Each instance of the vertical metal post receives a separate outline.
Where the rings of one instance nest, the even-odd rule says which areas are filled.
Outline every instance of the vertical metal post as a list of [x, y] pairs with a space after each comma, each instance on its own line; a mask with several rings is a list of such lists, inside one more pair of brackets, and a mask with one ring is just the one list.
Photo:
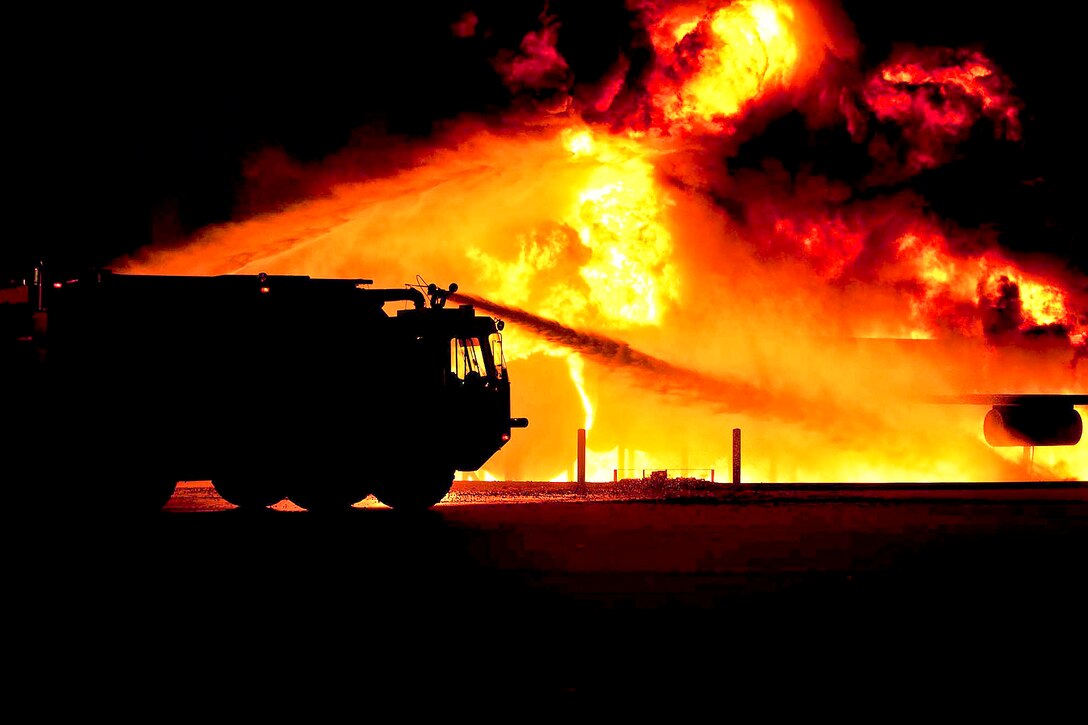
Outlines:
[[578, 429], [577, 471], [577, 483], [585, 483], [586, 465], [586, 429]]
[[732, 482], [736, 484], [740, 483], [741, 473], [741, 429], [734, 428], [732, 434]]

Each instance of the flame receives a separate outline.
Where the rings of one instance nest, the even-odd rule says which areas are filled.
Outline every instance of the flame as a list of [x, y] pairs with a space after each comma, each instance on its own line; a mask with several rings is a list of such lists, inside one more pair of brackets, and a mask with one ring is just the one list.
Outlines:
[[[671, 260], [672, 240], [663, 220], [672, 201], [656, 180], [651, 151], [630, 138], [594, 133], [589, 127], [560, 128], [551, 138], [556, 145], [546, 151], [578, 178], [568, 189], [564, 208], [555, 210], [555, 217], [516, 234], [518, 253], [516, 261], [472, 243], [467, 253], [484, 271], [489, 295], [521, 304], [535, 289], [547, 285], [538, 308], [545, 314], [576, 321], [594, 320], [610, 329], [659, 324], [666, 306], [679, 296], [679, 282]], [[576, 272], [576, 278], [567, 277], [562, 270]]]
[[660, 323], [662, 302], [676, 298], [678, 285], [673, 267], [668, 260], [672, 250], [671, 236], [661, 221], [668, 199], [656, 186], [653, 167], [641, 149], [616, 138], [595, 138], [590, 130], [584, 129], [575, 132], [565, 131], [562, 135], [565, 144], [575, 158], [592, 161], [596, 167], [567, 219], [578, 231], [582, 244], [590, 250], [589, 260], [579, 270], [588, 285], [590, 298], [611, 322], [622, 325]]
[[[504, 349], [511, 366], [515, 414], [535, 422], [488, 463], [483, 477], [570, 480], [574, 431], [587, 429], [587, 476], [610, 481], [615, 469], [731, 469], [730, 430], [744, 429], [744, 481], [1003, 480], [1024, 477], [1019, 451], [993, 449], [983, 440], [979, 408], [926, 404], [918, 395], [976, 392], [1081, 392], [1088, 284], [1054, 261], [1011, 254], [989, 229], [963, 229], [932, 214], [923, 198], [897, 184], [945, 161], [978, 123], [992, 123], [997, 143], [1019, 139], [1019, 104], [1005, 75], [978, 51], [902, 48], [872, 73], [842, 71], [857, 47], [820, 3], [803, 0], [632, 2], [653, 49], [645, 68], [623, 58], [595, 90], [573, 87], [573, 66], [556, 51], [563, 26], [550, 16], [492, 64], [512, 91], [572, 93], [563, 103], [512, 110], [494, 124], [458, 118], [426, 141], [403, 145], [401, 164], [385, 173], [374, 172], [364, 153], [330, 160], [329, 168], [350, 172], [342, 178], [291, 170], [312, 193], [280, 208], [202, 230], [181, 245], [148, 248], [113, 265], [121, 271], [160, 273], [280, 273], [373, 278], [393, 287], [424, 273], [429, 281], [459, 283], [461, 300], [505, 319]], [[741, 130], [750, 138], [785, 109], [799, 109], [812, 128], [838, 123], [868, 156], [874, 170], [863, 180], [830, 179], [768, 159], [759, 167], [729, 168]], [[1088, 475], [1088, 444], [1037, 451], [1032, 475], [1048, 479]], [[459, 38], [475, 34], [475, 16], [465, 15], [452, 30]]]
[[[798, 46], [791, 28], [796, 16], [790, 5], [769, 0], [741, 0], [699, 18], [677, 23], [672, 32], [672, 51], [679, 62], [697, 68], [675, 93], [658, 97], [658, 103], [668, 121], [679, 122], [701, 121], [713, 125], [719, 118], [736, 116], [745, 105], [769, 89], [787, 85], [795, 72], [798, 62]], [[655, 36], [661, 50], [666, 50], [660, 36]]]
[[872, 150], [881, 162], [876, 179], [889, 181], [939, 166], [950, 159], [955, 145], [964, 140], [982, 118], [992, 123], [994, 137], [1016, 140], [1021, 136], [1020, 114], [1021, 104], [1011, 91], [1012, 82], [987, 58], [978, 51], [946, 48], [918, 48], [902, 46], [885, 65], [872, 74], [862, 90], [862, 99], [878, 122], [890, 122], [898, 147], [882, 135], [873, 141]]
[[991, 117], [1000, 124], [997, 130], [1018, 138], [1020, 134], [1019, 103], [1011, 93], [1009, 81], [987, 58], [977, 51], [945, 49], [925, 50], [905, 47], [899, 49], [894, 58], [872, 76], [864, 90], [866, 100], [879, 118], [900, 120], [913, 117], [932, 130], [950, 134], [958, 133], [973, 122], [980, 113]]
[[[1067, 307], [1067, 296], [1065, 292], [1052, 284], [1028, 280], [1023, 280], [1018, 283], [1024, 316], [1027, 324], [1034, 326], [1061, 325], [1076, 326], [1076, 322]], [[1083, 330], [1078, 329], [1075, 333], [1083, 335]], [[1009, 273], [1003, 275], [1008, 277]]]
[[[1003, 253], [985, 233], [953, 229], [927, 214], [912, 195], [898, 195], [864, 203], [847, 198], [847, 204], [840, 203], [836, 192], [819, 186], [816, 191], [797, 191], [803, 183], [793, 180], [794, 197], [761, 181], [747, 204], [751, 229], [765, 253], [804, 259], [812, 272], [831, 283], [859, 279], [894, 286], [907, 306], [892, 326], [882, 311], [880, 320], [869, 320], [863, 336], [937, 338], [950, 331], [971, 337], [987, 335], [986, 314], [1001, 316], [1001, 331], [1033, 332], [1045, 327], [1060, 328], [1071, 339], [1080, 340], [1086, 333], [1084, 321], [1072, 310], [1085, 306], [1051, 270], [1032, 271]], [[854, 322], [861, 322], [865, 313], [855, 313]]]
[[594, 420], [592, 404], [586, 391], [585, 377], [584, 372], [584, 361], [578, 354], [570, 354], [567, 358], [570, 372], [570, 376], [576, 387], [583, 406], [585, 411], [585, 421], [583, 427], [587, 432], [592, 429]]
[[851, 53], [841, 48], [828, 21], [808, 0], [737, 0], [731, 3], [695, 2], [673, 4], [650, 20], [649, 35], [657, 57], [657, 65], [649, 80], [653, 125], [660, 129], [732, 134], [740, 117], [778, 94], [804, 91], [829, 53]]

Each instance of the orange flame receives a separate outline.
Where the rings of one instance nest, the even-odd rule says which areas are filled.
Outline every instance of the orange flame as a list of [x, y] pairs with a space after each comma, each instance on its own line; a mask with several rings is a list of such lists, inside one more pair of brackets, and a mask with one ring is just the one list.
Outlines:
[[593, 132], [590, 128], [578, 125], [560, 128], [553, 149], [557, 162], [562, 158], [579, 180], [569, 189], [568, 201], [550, 222], [533, 227], [518, 237], [519, 254], [516, 263], [472, 245], [468, 255], [485, 268], [490, 284], [501, 298], [519, 302], [540, 279], [576, 260], [578, 278], [553, 281], [540, 308], [543, 312], [577, 322], [592, 318], [609, 327], [617, 328], [660, 323], [664, 307], [678, 295], [678, 281], [671, 261], [672, 239], [662, 220], [670, 198], [657, 186], [649, 150], [633, 140]]
[[697, 119], [711, 125], [719, 118], [735, 116], [748, 103], [769, 89], [788, 85], [798, 66], [798, 46], [791, 27], [796, 15], [790, 5], [766, 0], [742, 0], [700, 18], [674, 25], [672, 34], [677, 61], [694, 67], [694, 73], [684, 81], [675, 95], [659, 97], [659, 105], [668, 121], [689, 122]]
[[807, 0], [739, 0], [731, 3], [693, 2], [675, 4], [653, 19], [649, 32], [659, 63], [649, 82], [655, 127], [668, 131], [733, 132], [738, 117], [777, 94], [799, 92], [812, 80], [828, 52], [838, 44], [823, 18]]

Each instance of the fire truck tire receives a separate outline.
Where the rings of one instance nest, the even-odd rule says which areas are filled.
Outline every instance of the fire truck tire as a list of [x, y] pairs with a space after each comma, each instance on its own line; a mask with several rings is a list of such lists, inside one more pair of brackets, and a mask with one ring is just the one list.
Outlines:
[[[173, 477], [165, 475], [140, 475], [135, 472], [118, 471], [112, 477], [116, 492], [114, 499], [117, 504], [117, 509], [126, 513], [139, 514], [156, 512], [161, 510], [171, 498], [176, 490], [177, 482]], [[111, 477], [104, 477], [108, 482]]]
[[147, 487], [147, 503], [146, 507], [148, 511], [160, 511], [173, 496], [177, 486], [177, 481], [169, 477], [162, 477], [162, 478], [148, 482]]
[[280, 485], [270, 481], [266, 481], [256, 476], [242, 475], [228, 475], [214, 478], [213, 485], [217, 493], [225, 500], [233, 505], [243, 509], [255, 509], [271, 507], [285, 498], [285, 494]]
[[138, 516], [160, 512], [176, 491], [178, 478], [155, 467], [137, 464], [130, 465], [108, 460], [95, 461], [81, 455], [56, 456], [43, 465], [43, 479], [60, 482], [61, 490], [70, 496], [73, 492], [82, 490], [89, 486], [101, 486], [103, 495], [94, 497], [86, 503], [87, 507], [105, 515]]
[[320, 483], [316, 481], [309, 480], [305, 487], [289, 493], [288, 498], [294, 504], [309, 511], [320, 512], [346, 510], [364, 499], [370, 494], [368, 485], [361, 483]]
[[429, 509], [441, 501], [452, 489], [454, 474], [453, 468], [440, 467], [420, 472], [409, 480], [404, 480], [394, 483], [376, 483], [374, 487], [374, 495], [382, 503], [395, 510], [410, 511], [419, 511]]

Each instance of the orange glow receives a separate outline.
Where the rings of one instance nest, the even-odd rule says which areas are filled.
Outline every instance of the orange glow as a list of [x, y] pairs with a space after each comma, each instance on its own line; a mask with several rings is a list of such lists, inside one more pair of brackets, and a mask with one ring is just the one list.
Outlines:
[[[549, 189], [558, 206], [552, 210], [553, 218], [529, 225], [516, 234], [518, 252], [516, 260], [501, 256], [508, 253], [502, 245], [490, 251], [473, 241], [467, 254], [482, 267], [496, 298], [519, 302], [548, 279], [539, 308], [545, 314], [569, 320], [598, 319], [612, 328], [659, 324], [666, 305], [677, 297], [678, 287], [674, 265], [669, 261], [672, 250], [671, 236], [662, 221], [670, 200], [655, 180], [650, 150], [630, 139], [595, 132], [584, 126], [561, 128], [539, 147], [539, 153], [563, 169], [571, 184], [559, 195]], [[560, 270], [571, 267], [576, 277], [550, 278]]]
[[1051, 284], [1037, 282], [1025, 279], [1019, 282], [1020, 297], [1026, 322], [1039, 326], [1057, 324], [1065, 324], [1075, 328], [1076, 323], [1072, 316], [1067, 309], [1065, 292]]
[[[411, 161], [384, 175], [344, 163], [355, 172], [284, 208], [202, 230], [185, 244], [148, 248], [113, 265], [119, 271], [183, 274], [258, 273], [372, 278], [378, 286], [398, 287], [417, 278], [458, 288], [501, 311], [515, 414], [534, 420], [478, 474], [489, 479], [571, 480], [575, 430], [587, 429], [587, 478], [610, 482], [614, 469], [717, 469], [721, 481], [731, 468], [730, 429], [743, 428], [745, 481], [940, 481], [1008, 480], [1022, 477], [1019, 452], [991, 448], [982, 437], [983, 408], [929, 405], [919, 398], [950, 393], [1085, 392], [1083, 372], [1075, 363], [1084, 354], [1087, 284], [1054, 261], [1010, 254], [988, 230], [958, 228], [934, 216], [923, 199], [895, 187], [850, 184], [770, 163], [740, 171], [730, 168], [728, 144], [742, 125], [754, 136], [761, 120], [817, 96], [858, 99], [844, 119], [872, 157], [876, 177], [900, 179], [941, 163], [977, 121], [989, 118], [1007, 139], [1017, 137], [1019, 105], [1000, 70], [976, 52], [901, 50], [872, 74], [856, 73], [855, 88], [824, 68], [833, 48], [848, 46], [809, 0], [670, 3], [665, 11], [643, 13], [655, 58], [638, 81], [609, 75], [605, 94], [590, 94], [584, 117], [572, 106], [537, 114], [520, 109], [489, 125], [463, 118], [403, 154]], [[555, 50], [562, 25], [548, 18], [517, 52], [504, 55], [498, 69], [511, 88], [567, 88], [570, 69]], [[1033, 477], [1088, 477], [1088, 443], [1037, 452]], [[627, 99], [624, 109], [605, 119], [603, 99]], [[905, 146], [875, 142], [888, 127]]]
[[598, 140], [586, 129], [573, 134], [563, 133], [563, 140], [575, 158], [593, 163], [595, 167], [567, 217], [568, 223], [577, 230], [582, 244], [590, 250], [589, 260], [581, 267], [580, 274], [588, 285], [590, 299], [612, 321], [621, 325], [658, 323], [661, 316], [661, 304], [676, 297], [677, 285], [673, 268], [668, 259], [671, 252], [671, 236], [661, 222], [664, 207], [669, 201], [657, 189], [650, 161], [637, 145], [608, 137]]
[[650, 26], [650, 37], [661, 64], [651, 83], [657, 124], [664, 129], [727, 132], [733, 129], [733, 121], [756, 104], [776, 93], [797, 90], [811, 80], [832, 43], [820, 16], [806, 0], [737, 0], [731, 3], [686, 2], [672, 6]]
[[790, 29], [795, 14], [789, 5], [765, 0], [742, 0], [718, 10], [701, 19], [678, 25], [674, 34], [678, 52], [684, 53], [684, 40], [697, 32], [705, 36], [698, 49], [689, 55], [698, 68], [685, 82], [677, 95], [661, 98], [661, 105], [667, 119], [674, 121], [696, 119], [713, 124], [718, 118], [736, 116], [743, 106], [771, 87], [788, 83], [794, 73], [798, 60], [798, 47]]

